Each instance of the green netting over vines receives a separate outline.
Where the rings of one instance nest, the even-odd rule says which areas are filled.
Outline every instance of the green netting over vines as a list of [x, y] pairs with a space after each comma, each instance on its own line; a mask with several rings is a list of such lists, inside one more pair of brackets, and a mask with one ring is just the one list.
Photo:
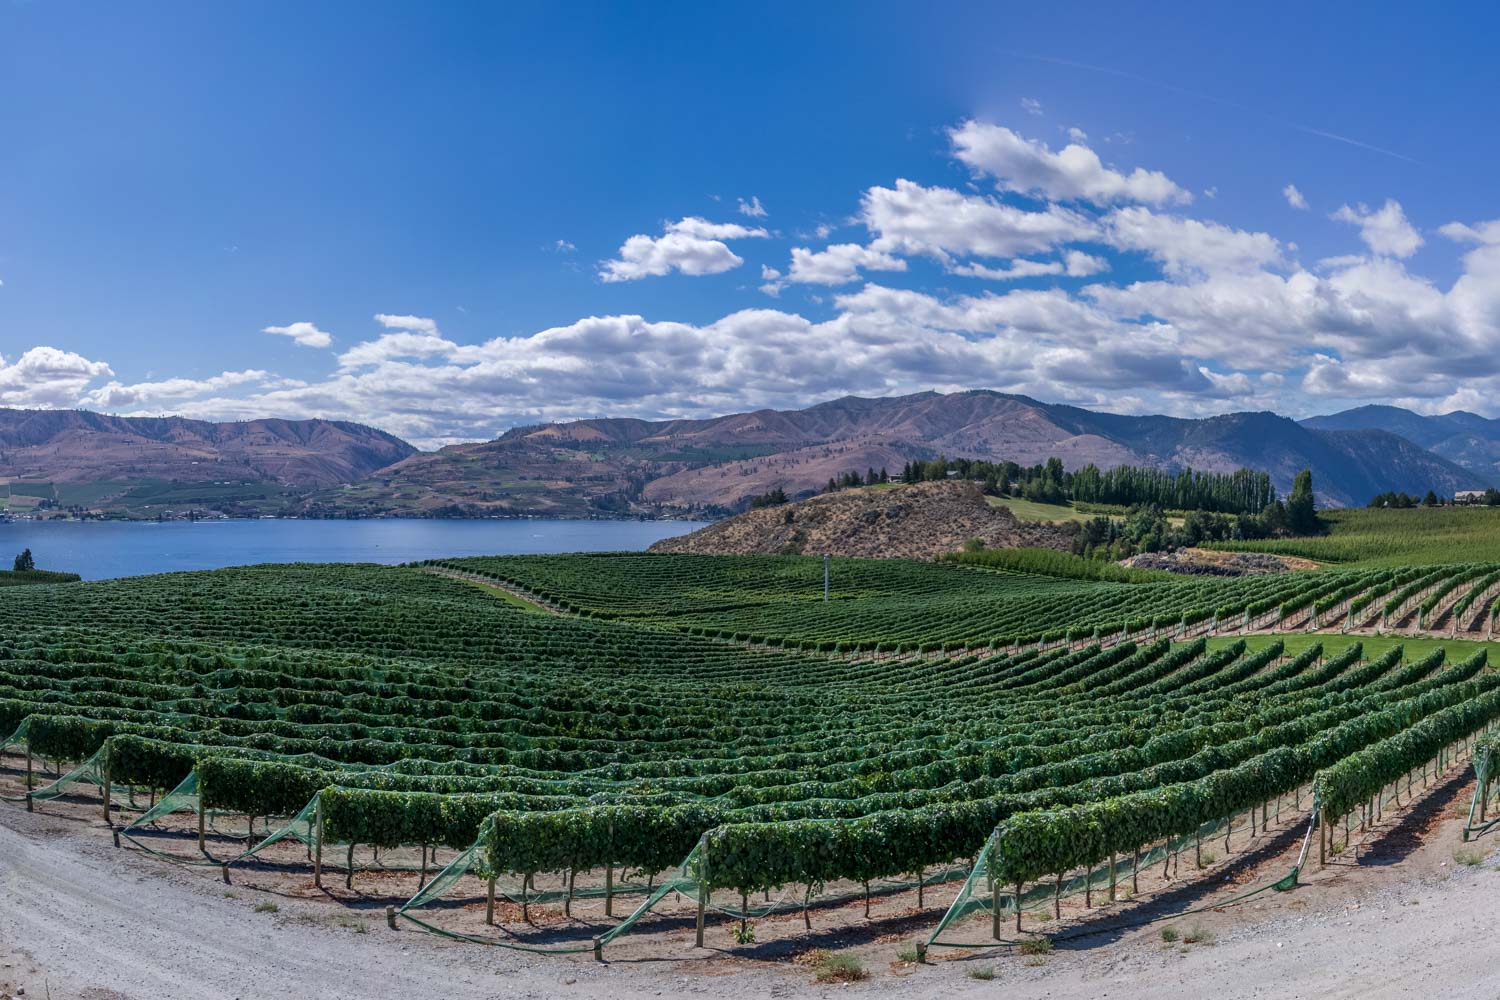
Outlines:
[[[1128, 884], [1135, 875], [1147, 873], [1151, 868], [1174, 864], [1184, 852], [1193, 852], [1192, 860], [1195, 864], [1203, 847], [1225, 846], [1226, 853], [1231, 849], [1237, 836], [1245, 846], [1254, 822], [1251, 812], [1242, 812], [1233, 817], [1204, 824], [1196, 832], [1170, 839], [1138, 854], [1118, 857], [1112, 867], [1109, 861], [1048, 883], [1038, 883], [1018, 895], [994, 884], [989, 861], [996, 835], [987, 840], [959, 894], [922, 947], [982, 947], [996, 944], [1002, 915], [1015, 916], [1018, 906], [1022, 912], [1053, 908], [1062, 900], [1092, 893], [1107, 893], [1112, 883], [1118, 888]], [[1296, 885], [1318, 817], [1315, 803], [1298, 861], [1287, 875], [1232, 898], [1231, 903], [1268, 890], [1284, 891]], [[988, 940], [967, 940], [958, 928], [982, 917], [987, 918], [986, 929], [992, 934]], [[1300, 803], [1303, 793], [1299, 791], [1294, 799]], [[1216, 901], [1214, 906], [1224, 906], [1226, 901]]]
[[[397, 911], [398, 915], [428, 930], [450, 937], [485, 944], [538, 952], [581, 952], [604, 947], [628, 932], [671, 897], [686, 906], [735, 920], [755, 920], [778, 914], [802, 912], [809, 921], [811, 911], [898, 891], [968, 881], [970, 867], [948, 867], [925, 873], [921, 879], [874, 879], [866, 886], [854, 884], [785, 886], [776, 892], [754, 896], [711, 885], [711, 853], [702, 839], [679, 864], [643, 882], [637, 872], [634, 879], [614, 882], [607, 888], [596, 883], [576, 887], [571, 873], [561, 879], [562, 888], [539, 889], [528, 877], [508, 873], [490, 863], [485, 846], [492, 820], [487, 820], [474, 843]], [[627, 899], [638, 900], [633, 909], [585, 945], [567, 942], [542, 944], [526, 942], [498, 925], [492, 934], [471, 933], [439, 925], [438, 909], [459, 907], [461, 898], [477, 899], [476, 892], [490, 893], [492, 885], [494, 897], [522, 906], [562, 904], [569, 913], [581, 902], [594, 902], [588, 917], [601, 920], [598, 903], [606, 899], [601, 919], [612, 920], [610, 902]], [[467, 876], [474, 879], [467, 897], [461, 884]]]
[[[89, 785], [102, 790], [107, 786], [107, 748], [101, 748], [86, 760], [44, 787], [30, 792], [29, 797], [33, 802], [58, 799], [74, 793], [79, 785]], [[111, 796], [127, 801], [133, 794], [133, 789], [124, 784], [110, 783]]]

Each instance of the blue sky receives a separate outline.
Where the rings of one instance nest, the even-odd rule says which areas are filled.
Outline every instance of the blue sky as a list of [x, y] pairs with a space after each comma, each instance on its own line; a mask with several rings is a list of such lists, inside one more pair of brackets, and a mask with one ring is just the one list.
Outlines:
[[699, 415], [925, 389], [988, 387], [1122, 411], [1194, 414], [1269, 407], [1300, 416], [1370, 401], [1500, 414], [1500, 229], [1494, 134], [1482, 121], [1500, 86], [1491, 15], [1359, 6], [1123, 10], [1120, 5], [715, 5], [119, 4], [0, 2], [0, 404], [212, 417], [327, 416], [371, 422], [425, 445], [492, 436], [513, 424], [569, 417]]

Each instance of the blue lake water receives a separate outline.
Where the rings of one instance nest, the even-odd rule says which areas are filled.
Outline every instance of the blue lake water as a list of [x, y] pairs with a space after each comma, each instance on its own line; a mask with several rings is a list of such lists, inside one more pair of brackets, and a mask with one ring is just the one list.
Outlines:
[[287, 520], [267, 519], [189, 522], [16, 522], [0, 525], [0, 567], [8, 569], [14, 554], [30, 547], [39, 568], [80, 573], [86, 580], [273, 562], [372, 562], [392, 564], [422, 559], [474, 555], [643, 550], [653, 542], [700, 528], [703, 523], [686, 521], [377, 519], [373, 520]]

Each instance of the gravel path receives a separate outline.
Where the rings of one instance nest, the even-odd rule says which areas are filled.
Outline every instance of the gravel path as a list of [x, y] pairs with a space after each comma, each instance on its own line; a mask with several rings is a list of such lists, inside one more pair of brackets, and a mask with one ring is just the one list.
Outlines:
[[[1200, 918], [1216, 939], [1213, 944], [1163, 944], [1159, 925], [1133, 930], [1109, 942], [1088, 939], [1059, 949], [1037, 966], [1001, 953], [951, 957], [927, 967], [876, 967], [871, 981], [850, 987], [813, 985], [804, 969], [747, 964], [728, 958], [596, 963], [477, 948], [409, 930], [391, 932], [377, 913], [360, 934], [346, 915], [318, 902], [278, 899], [276, 914], [254, 911], [266, 894], [226, 888], [209, 873], [173, 868], [129, 850], [114, 850], [101, 826], [0, 805], [0, 996], [138, 1000], [249, 1000], [294, 995], [336, 999], [433, 996], [448, 998], [730, 996], [985, 996], [1125, 998], [1408, 997], [1421, 993], [1448, 998], [1500, 996], [1500, 966], [1493, 962], [1490, 931], [1500, 913], [1500, 874], [1493, 854], [1476, 868], [1454, 864], [1458, 825], [1451, 812], [1424, 836], [1422, 846], [1393, 860], [1325, 875], [1319, 883]], [[969, 978], [980, 967], [995, 970], [992, 982]]]

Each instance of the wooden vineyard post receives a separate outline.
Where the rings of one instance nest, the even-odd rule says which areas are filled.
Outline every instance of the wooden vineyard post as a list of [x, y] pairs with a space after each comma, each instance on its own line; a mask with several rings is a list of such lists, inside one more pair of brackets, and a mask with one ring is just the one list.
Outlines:
[[389, 929], [394, 930], [396, 929], [395, 917], [396, 913], [394, 905], [388, 904], [385, 909], [386, 921]]
[[1133, 855], [1132, 880], [1132, 895], [1139, 895], [1139, 887], [1140, 849], [1138, 845], [1134, 850]]
[[206, 855], [205, 831], [206, 817], [206, 811], [200, 794], [197, 813], [197, 839], [199, 852]]
[[[320, 793], [316, 799], [314, 806], [315, 811], [314, 826], [314, 864], [315, 886], [322, 889], [322, 866], [324, 829], [322, 800]], [[203, 805], [201, 795], [199, 804], [200, 810], [199, 820], [200, 842], [200, 850], [202, 845], [203, 813]]]
[[1021, 903], [1023, 884], [1018, 881], [1015, 886], [1015, 905], [1016, 909], [1015, 926], [1017, 932], [1020, 933], [1022, 929], [1022, 916]]
[[[613, 917], [613, 876], [614, 868], [612, 860], [607, 867], [606, 872], [605, 913], [606, 917]], [[608, 834], [612, 854], [613, 844], [613, 818], [611, 817], [608, 823]]]
[[354, 870], [353, 854], [354, 852], [354, 843], [349, 843], [346, 854], [346, 888], [352, 890], [352, 885]]
[[1058, 873], [1055, 878], [1054, 897], [1054, 919], [1060, 919], [1060, 900], [1063, 876], [1062, 873]]
[[1109, 860], [1109, 899], [1111, 903], [1116, 902], [1117, 864], [1117, 855], [1112, 850]]
[[494, 922], [495, 895], [496, 887], [496, 876], [490, 875], [487, 880], [486, 924], [493, 926]]
[[[26, 788], [28, 793], [34, 789], [33, 764], [33, 756], [31, 748], [28, 741], [26, 753]], [[28, 796], [28, 808], [31, 803]]]
[[992, 880], [991, 887], [992, 922], [992, 937], [996, 940], [1001, 940], [1000, 925], [1000, 886]]
[[1091, 864], [1086, 870], [1085, 893], [1085, 902], [1086, 908], [1092, 908], [1092, 881], [1093, 869]]
[[103, 818], [107, 825], [112, 825], [111, 814], [111, 767], [106, 753], [106, 760], [103, 771], [102, 789], [103, 803]]
[[704, 947], [705, 914], [707, 898], [707, 886], [705, 882], [700, 880], [698, 891], [696, 922], [696, 947], [700, 948]]
[[425, 843], [421, 845], [421, 864], [418, 891], [420, 893], [427, 883], [428, 859], [428, 847]]

